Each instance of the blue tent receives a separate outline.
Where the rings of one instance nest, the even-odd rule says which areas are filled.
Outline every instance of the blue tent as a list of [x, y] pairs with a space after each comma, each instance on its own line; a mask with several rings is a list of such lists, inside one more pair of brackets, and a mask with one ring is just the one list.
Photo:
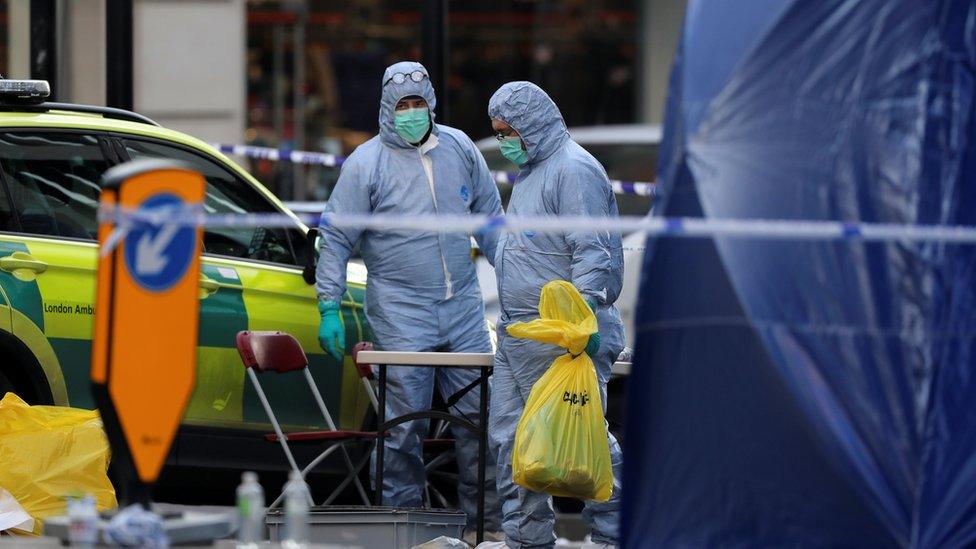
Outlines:
[[[976, 544], [976, 246], [934, 244], [664, 238], [648, 241], [637, 319], [637, 346], [627, 414], [622, 528], [625, 547], [958, 547]], [[664, 196], [657, 213], [667, 216], [830, 220], [976, 226], [976, 0], [690, 0], [671, 79], [660, 165]]]

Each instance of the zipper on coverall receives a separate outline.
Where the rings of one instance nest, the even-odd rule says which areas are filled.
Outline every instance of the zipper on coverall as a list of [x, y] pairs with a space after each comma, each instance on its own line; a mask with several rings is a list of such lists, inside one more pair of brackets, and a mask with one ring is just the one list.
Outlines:
[[[433, 176], [433, 171], [432, 160], [423, 153], [422, 146], [417, 148], [424, 171], [426, 175], [432, 197], [435, 214], [439, 214]], [[439, 232], [437, 236], [443, 272], [444, 274], [446, 289], [445, 299], [450, 299], [453, 295], [452, 282], [444, 254], [442, 242], [442, 236]]]

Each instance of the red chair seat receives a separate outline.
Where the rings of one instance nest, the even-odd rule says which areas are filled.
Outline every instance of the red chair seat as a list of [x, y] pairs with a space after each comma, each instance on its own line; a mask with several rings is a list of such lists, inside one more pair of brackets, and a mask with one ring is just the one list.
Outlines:
[[[377, 438], [377, 433], [373, 432], [369, 432], [346, 430], [339, 430], [335, 431], [313, 431], [286, 433], [285, 436], [288, 441], [293, 442], [311, 441], [334, 440], [365, 440]], [[276, 442], [278, 441], [278, 437], [276, 433], [265, 434], [265, 440]]]

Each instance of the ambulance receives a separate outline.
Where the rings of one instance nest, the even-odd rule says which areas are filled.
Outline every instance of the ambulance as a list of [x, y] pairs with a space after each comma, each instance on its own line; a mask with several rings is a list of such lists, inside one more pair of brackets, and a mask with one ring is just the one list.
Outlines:
[[[341, 428], [361, 428], [369, 400], [349, 355], [341, 363], [322, 352], [316, 338], [319, 321], [313, 282], [315, 254], [308, 228], [246, 171], [203, 141], [162, 127], [142, 115], [118, 109], [46, 102], [47, 82], [0, 80], [0, 396], [11, 390], [29, 402], [94, 409], [89, 379], [97, 254], [96, 219], [102, 174], [110, 167], [134, 159], [175, 159], [202, 173], [206, 180], [205, 212], [215, 214], [276, 213], [294, 218], [293, 226], [285, 228], [207, 228], [204, 233], [202, 270], [199, 282], [200, 309], [197, 381], [170, 461], [176, 464], [254, 466], [236, 442], [251, 439], [267, 446], [274, 462], [283, 462], [279, 448], [260, 439], [271, 428], [235, 347], [235, 335], [242, 330], [281, 330], [298, 338], [308, 356], [313, 377]], [[267, 374], [262, 385], [285, 430], [305, 430], [324, 427], [318, 408], [301, 375]], [[347, 349], [371, 337], [362, 310], [366, 274], [362, 266], [349, 265], [349, 289], [342, 302]], [[147, 319], [158, 312], [146, 310]]]

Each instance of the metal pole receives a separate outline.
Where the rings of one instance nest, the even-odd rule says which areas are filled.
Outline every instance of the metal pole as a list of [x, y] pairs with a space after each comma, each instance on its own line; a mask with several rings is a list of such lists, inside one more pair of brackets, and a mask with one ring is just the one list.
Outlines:
[[129, 110], [133, 109], [133, 5], [132, 0], [106, 0], [106, 100], [107, 106]]
[[487, 457], [488, 410], [489, 388], [489, 367], [481, 367], [481, 374], [479, 416], [479, 427], [478, 431], [479, 441], [478, 479], [477, 528], [476, 541], [479, 545], [484, 540], [485, 522], [485, 488]]
[[[304, 95], [305, 77], [305, 45], [307, 14], [307, 7], [303, 3], [296, 8], [298, 17], [295, 26], [293, 60], [294, 69], [293, 96], [293, 109], [294, 141], [296, 150], [306, 150], [305, 141], [305, 99]], [[300, 163], [293, 163], [294, 177], [294, 185], [293, 198], [296, 202], [305, 200], [306, 194], [305, 166]]]
[[[272, 93], [273, 109], [272, 114], [275, 136], [277, 140], [276, 147], [281, 148], [284, 137], [285, 119], [285, 77], [284, 73], [285, 55], [285, 29], [281, 23], [275, 23], [272, 36]], [[292, 189], [285, 191], [284, 184], [287, 167], [284, 163], [278, 162], [274, 164], [274, 191], [278, 196], [291, 198], [286, 193]]]
[[54, 101], [57, 96], [57, 58], [56, 25], [56, 0], [31, 0], [29, 12], [30, 30], [30, 78], [49, 81], [51, 93], [48, 100]]
[[376, 444], [376, 461], [375, 488], [376, 492], [375, 505], [382, 506], [383, 484], [384, 454], [386, 435], [385, 434], [385, 411], [387, 372], [385, 364], [379, 364], [379, 391], [377, 417], [377, 432], [378, 436]]
[[422, 0], [421, 9], [422, 61], [429, 73], [434, 88], [437, 101], [435, 113], [438, 122], [446, 124], [449, 120], [448, 98], [446, 85], [448, 78], [448, 33], [447, 26], [448, 4], [447, 0]]

